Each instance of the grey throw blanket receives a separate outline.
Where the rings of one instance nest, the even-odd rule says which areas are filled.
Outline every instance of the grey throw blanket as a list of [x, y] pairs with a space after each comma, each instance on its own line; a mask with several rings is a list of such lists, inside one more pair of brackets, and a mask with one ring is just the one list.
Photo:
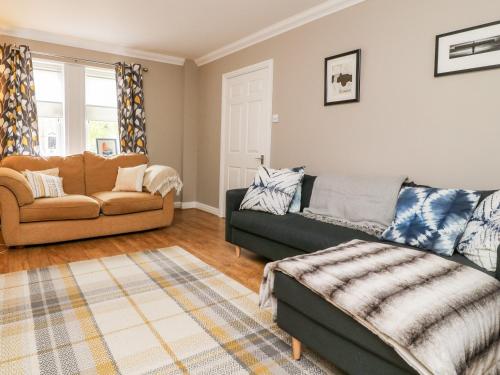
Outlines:
[[406, 178], [405, 176], [385, 177], [380, 176], [376, 177], [346, 176], [337, 175], [317, 176], [314, 184], [309, 206], [303, 212], [329, 216], [353, 223], [359, 223], [363, 225], [374, 225], [383, 230], [390, 225], [394, 217], [398, 195], [402, 184]]
[[442, 258], [434, 254], [385, 244], [355, 240], [326, 250], [298, 256], [267, 264], [265, 270], [260, 292], [260, 307], [273, 306], [275, 314], [275, 300], [273, 294], [274, 272], [280, 271], [292, 277], [370, 330], [395, 349], [404, 360], [421, 374], [500, 374], [500, 282], [492, 277], [477, 270]]
[[326, 215], [315, 214], [308, 212], [299, 212], [298, 214], [309, 219], [315, 220], [331, 224], [361, 231], [373, 236], [380, 237], [383, 233], [386, 227], [382, 227], [378, 224], [374, 223], [356, 223]]

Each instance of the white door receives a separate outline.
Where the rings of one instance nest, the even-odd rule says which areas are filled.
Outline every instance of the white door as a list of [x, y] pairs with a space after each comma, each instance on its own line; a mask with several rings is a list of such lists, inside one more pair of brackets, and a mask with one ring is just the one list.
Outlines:
[[223, 75], [221, 151], [220, 202], [220, 212], [223, 217], [225, 212], [225, 194], [227, 190], [249, 186], [253, 180], [258, 166], [262, 164], [269, 167], [270, 151], [272, 96], [272, 60], [245, 68]]

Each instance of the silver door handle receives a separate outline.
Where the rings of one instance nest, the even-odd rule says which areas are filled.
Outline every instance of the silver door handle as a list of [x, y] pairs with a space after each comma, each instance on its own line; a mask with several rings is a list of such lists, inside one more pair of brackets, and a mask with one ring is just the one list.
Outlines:
[[260, 155], [260, 157], [255, 158], [255, 159], [260, 161], [260, 164], [263, 165], [264, 163], [264, 155]]

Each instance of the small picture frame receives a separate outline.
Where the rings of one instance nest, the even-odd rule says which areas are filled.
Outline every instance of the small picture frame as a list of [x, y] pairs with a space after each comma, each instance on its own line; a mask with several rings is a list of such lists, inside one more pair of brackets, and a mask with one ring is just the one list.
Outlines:
[[97, 153], [98, 155], [109, 156], [115, 155], [118, 153], [117, 150], [117, 140], [113, 138], [96, 138], [96, 147]]
[[450, 32], [436, 36], [435, 45], [435, 60], [434, 77], [499, 68], [500, 68], [500, 21], [497, 21], [489, 23]]
[[324, 69], [324, 106], [331, 105], [358, 102], [360, 101], [360, 75], [361, 49], [355, 50], [325, 58]]

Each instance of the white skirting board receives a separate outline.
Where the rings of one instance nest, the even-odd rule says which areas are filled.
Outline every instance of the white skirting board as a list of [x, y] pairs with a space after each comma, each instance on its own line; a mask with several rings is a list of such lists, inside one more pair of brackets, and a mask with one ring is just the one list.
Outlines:
[[193, 201], [191, 202], [174, 202], [174, 206], [175, 208], [186, 209], [190, 209], [195, 208], [206, 212], [217, 216], [220, 216], [220, 212], [219, 208], [213, 207], [199, 202]]

